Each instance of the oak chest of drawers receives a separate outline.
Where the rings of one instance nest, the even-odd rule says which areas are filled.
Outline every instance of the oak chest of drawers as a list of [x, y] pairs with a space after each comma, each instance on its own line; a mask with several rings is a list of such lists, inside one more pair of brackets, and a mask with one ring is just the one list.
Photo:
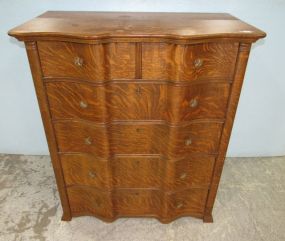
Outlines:
[[25, 43], [48, 143], [53, 166], [63, 209], [63, 220], [70, 220], [73, 216], [92, 215], [106, 221], [112, 221], [121, 216], [150, 216], [158, 218], [162, 222], [169, 222], [181, 216], [191, 216], [201, 218], [206, 222], [212, 222], [211, 215], [239, 97], [251, 44], [260, 38], [265, 37], [265, 33], [227, 14], [171, 13], [139, 13], [61, 12], [48, 12], [10, 31], [9, 34]]

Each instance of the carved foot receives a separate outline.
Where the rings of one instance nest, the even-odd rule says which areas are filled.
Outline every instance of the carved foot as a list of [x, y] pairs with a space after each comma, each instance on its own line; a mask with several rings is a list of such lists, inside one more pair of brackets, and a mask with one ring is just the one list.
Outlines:
[[63, 213], [61, 220], [64, 221], [71, 221], [72, 217], [70, 214], [65, 214]]
[[213, 223], [213, 219], [212, 214], [207, 214], [209, 215], [205, 215], [203, 218], [203, 222], [206, 223]]

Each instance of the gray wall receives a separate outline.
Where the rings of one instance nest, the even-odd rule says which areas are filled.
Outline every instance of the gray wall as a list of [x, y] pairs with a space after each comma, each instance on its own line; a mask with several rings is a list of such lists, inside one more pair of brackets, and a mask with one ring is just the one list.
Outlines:
[[228, 156], [262, 156], [285, 155], [285, 111], [283, 106], [285, 102], [285, 85], [284, 74], [285, 66], [284, 62], [285, 50], [284, 46], [285, 34], [284, 28], [285, 18], [285, 0], [215, 0], [202, 0], [198, 1], [190, 0], [133, 0], [124, 1], [106, 0], [102, 1], [74, 0], [38, 0], [0, 0], [0, 48], [1, 52], [0, 65], [0, 153], [44, 154], [48, 153], [47, 147], [28, 64], [23, 44], [11, 38], [6, 34], [9, 29], [48, 10], [86, 10], [109, 11], [143, 11], [228, 12], [258, 27], [267, 32], [267, 38], [256, 43], [252, 50], [235, 123], [229, 149]]

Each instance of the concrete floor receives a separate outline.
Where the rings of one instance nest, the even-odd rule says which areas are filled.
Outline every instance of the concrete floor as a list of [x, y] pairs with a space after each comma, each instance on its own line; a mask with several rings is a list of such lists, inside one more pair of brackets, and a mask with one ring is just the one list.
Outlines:
[[55, 183], [54, 176], [48, 156], [0, 155], [0, 241], [22, 240], [65, 241], [158, 241], [225, 241], [285, 241], [285, 157], [257, 158], [227, 158], [213, 214], [214, 224], [204, 224], [201, 220], [193, 218], [182, 218], [168, 225], [160, 224], [156, 219], [120, 219], [111, 224], [107, 224], [91, 217], [83, 217], [75, 218], [70, 222], [64, 222], [60, 220], [62, 212]]

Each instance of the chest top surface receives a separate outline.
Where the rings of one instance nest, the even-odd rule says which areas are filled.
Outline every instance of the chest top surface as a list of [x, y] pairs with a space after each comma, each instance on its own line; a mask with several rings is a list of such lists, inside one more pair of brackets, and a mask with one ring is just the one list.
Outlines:
[[149, 37], [158, 38], [183, 39], [222, 38], [235, 38], [253, 41], [265, 36], [264, 32], [248, 24], [229, 14], [223, 13], [185, 13], [123, 12], [87, 12], [49, 11], [9, 31], [9, 35], [16, 37], [21, 40], [29, 40], [33, 38], [43, 38], [68, 37], [78, 39], [92, 40], [111, 38]]

